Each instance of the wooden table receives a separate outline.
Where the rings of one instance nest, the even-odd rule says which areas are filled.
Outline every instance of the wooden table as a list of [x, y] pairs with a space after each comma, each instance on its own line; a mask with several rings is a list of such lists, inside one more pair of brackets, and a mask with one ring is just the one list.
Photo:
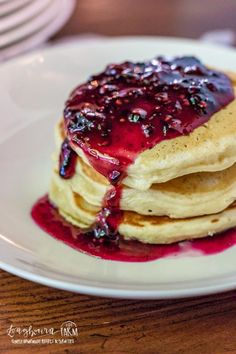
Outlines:
[[[236, 353], [236, 291], [218, 295], [192, 299], [157, 301], [138, 301], [105, 299], [75, 294], [50, 288], [29, 282], [4, 272], [0, 270], [0, 353], [6, 354], [11, 353], [53, 353], [57, 354], [98, 353], [131, 354], [131, 353], [160, 354], [208, 354]], [[74, 14], [69, 22], [54, 39], [69, 35], [88, 32], [109, 35], [140, 34], [153, 35], [166, 35], [192, 37], [199, 37], [204, 31], [222, 28], [230, 28], [236, 31], [235, 15], [236, 11], [236, 0], [230, 0], [144, 0], [78, 0]], [[35, 328], [59, 330], [62, 323], [68, 320], [75, 322], [78, 328], [78, 335], [73, 336], [74, 344], [57, 344], [39, 345], [13, 344], [10, 337], [14, 328], [26, 328], [31, 325]], [[54, 334], [54, 338], [60, 338], [60, 334]], [[23, 338], [21, 333], [17, 338]]]

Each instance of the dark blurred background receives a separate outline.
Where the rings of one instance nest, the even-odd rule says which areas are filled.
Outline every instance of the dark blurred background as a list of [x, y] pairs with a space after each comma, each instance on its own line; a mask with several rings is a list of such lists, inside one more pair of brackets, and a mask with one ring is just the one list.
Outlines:
[[236, 45], [236, 0], [0, 0], [0, 62], [41, 46], [50, 39], [55, 41], [78, 35], [100, 35], [111, 36], [136, 35], [171, 36], [193, 38], [198, 38], [226, 45]]
[[205, 32], [215, 30], [230, 29], [236, 32], [236, 0], [77, 0], [75, 10], [67, 25], [54, 37], [57, 38], [69, 35], [85, 33], [95, 33], [112, 36], [123, 35], [161, 35], [197, 38]]

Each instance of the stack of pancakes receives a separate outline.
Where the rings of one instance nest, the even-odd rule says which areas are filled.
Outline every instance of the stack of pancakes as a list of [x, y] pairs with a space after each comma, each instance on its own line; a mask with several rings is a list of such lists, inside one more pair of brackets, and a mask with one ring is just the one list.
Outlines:
[[[191, 134], [162, 141], [151, 149], [142, 152], [128, 168], [126, 177], [122, 182], [123, 188], [120, 204], [123, 215], [118, 231], [126, 239], [135, 239], [145, 243], [162, 244], [169, 243], [211, 235], [236, 226], [236, 152], [236, 99], [213, 115], [207, 123], [195, 129]], [[79, 146], [72, 146], [77, 155], [76, 172], [72, 178], [64, 179], [59, 176], [58, 163], [61, 145], [66, 135], [63, 122], [59, 122], [56, 128], [56, 141], [57, 149], [54, 157], [55, 163], [49, 195], [52, 202], [57, 206], [60, 213], [67, 221], [84, 229], [88, 229], [95, 222], [97, 214], [101, 210], [104, 196], [111, 186], [108, 180], [94, 169]], [[235, 78], [231, 76], [234, 86], [236, 86]]]

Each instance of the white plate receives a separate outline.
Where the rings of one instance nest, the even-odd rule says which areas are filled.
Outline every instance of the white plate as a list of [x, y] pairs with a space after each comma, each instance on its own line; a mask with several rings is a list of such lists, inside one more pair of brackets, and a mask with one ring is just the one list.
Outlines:
[[60, 5], [58, 13], [53, 20], [44, 27], [35, 33], [26, 38], [24, 38], [18, 42], [4, 48], [0, 50], [0, 61], [5, 60], [14, 56], [18, 55], [38, 46], [40, 44], [44, 42], [60, 29], [66, 22], [71, 15], [75, 4], [75, 0], [61, 0], [59, 5]]
[[16, 42], [35, 33], [47, 25], [52, 21], [55, 19], [59, 12], [60, 8], [60, 3], [56, 0], [52, 0], [47, 8], [42, 11], [36, 16], [17, 28], [13, 28], [11, 31], [1, 34], [0, 35], [0, 48], [2, 47], [9, 46], [9, 44]]
[[33, 0], [0, 0], [0, 17], [7, 15], [14, 12], [15, 11], [17, 11], [25, 6], [31, 2], [35, 1]]
[[0, 22], [0, 34], [7, 31], [11, 30], [16, 27], [21, 25], [25, 22], [28, 21], [34, 17], [40, 15], [41, 12], [46, 9], [46, 7], [53, 1], [51, 0], [37, 0], [31, 3], [30, 3], [26, 6], [11, 14], [2, 18]]
[[234, 50], [187, 40], [159, 38], [120, 38], [109, 40], [91, 41], [80, 43], [72, 43], [32, 54], [5, 64], [0, 67], [0, 105], [1, 109], [0, 122], [0, 164], [1, 168], [0, 199], [0, 246], [1, 268], [22, 277], [54, 287], [88, 294], [127, 298], [170, 298], [208, 294], [236, 288], [236, 246], [222, 253], [210, 256], [189, 256], [163, 259], [145, 263], [131, 263], [110, 261], [94, 258], [76, 251], [51, 237], [39, 229], [30, 218], [30, 209], [35, 200], [47, 191], [51, 167], [50, 156], [54, 149], [53, 126], [61, 114], [64, 102], [68, 94], [75, 85], [84, 80], [92, 73], [102, 70], [107, 63], [128, 59], [140, 60], [162, 54], [167, 55], [176, 55], [191, 54], [196, 55], [209, 65], [231, 70], [235, 69], [236, 55]]

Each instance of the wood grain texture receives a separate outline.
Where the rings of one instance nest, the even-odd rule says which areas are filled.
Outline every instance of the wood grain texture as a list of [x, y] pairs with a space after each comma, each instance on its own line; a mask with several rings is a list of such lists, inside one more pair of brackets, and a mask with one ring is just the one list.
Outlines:
[[[156, 301], [139, 301], [107, 299], [80, 295], [49, 288], [24, 280], [0, 271], [0, 353], [8, 354], [19, 353], [47, 353], [68, 354], [81, 353], [86, 354], [99, 353], [129, 354], [133, 353], [154, 354], [160, 353], [165, 354], [183, 353], [190, 354], [209, 354], [236, 353], [236, 292], [229, 292], [224, 294], [191, 299]], [[26, 327], [31, 324], [35, 327], [53, 327], [58, 329], [63, 322], [68, 320], [74, 321], [78, 325], [79, 335], [74, 344], [61, 345], [55, 344], [46, 346], [42, 345], [29, 346], [12, 344], [6, 330], [12, 325], [16, 327]]]
[[[218, 295], [191, 299], [160, 301], [133, 301], [105, 299], [75, 294], [45, 287], [19, 278], [0, 270], [0, 353], [7, 354], [49, 353], [54, 354], [90, 354], [94, 353], [125, 354], [224, 354], [236, 354], [236, 291]], [[236, 11], [236, 0], [206, 0], [202, 1], [190, 0], [78, 0], [74, 14], [68, 23], [54, 39], [69, 35], [89, 32], [110, 35], [138, 34], [195, 37], [200, 36], [204, 31], [222, 28], [231, 28], [236, 31], [235, 15]], [[12, 344], [7, 332], [10, 326], [19, 327], [27, 327], [31, 325], [35, 327], [60, 328], [61, 324], [68, 320], [74, 321], [78, 326], [79, 334], [74, 344], [58, 345], [60, 344], [28, 346]]]

